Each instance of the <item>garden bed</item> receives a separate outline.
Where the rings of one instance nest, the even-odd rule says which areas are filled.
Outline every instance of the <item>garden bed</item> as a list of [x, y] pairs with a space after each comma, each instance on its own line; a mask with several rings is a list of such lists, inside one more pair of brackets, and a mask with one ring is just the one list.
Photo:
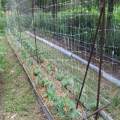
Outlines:
[[[73, 81], [65, 72], [63, 75], [62, 71], [58, 71], [55, 67], [48, 64], [46, 60], [41, 61], [41, 62], [40, 66], [39, 63], [37, 66], [36, 60], [35, 62], [36, 57], [31, 57], [30, 59], [30, 54], [28, 54], [22, 46], [17, 41], [13, 41], [12, 39], [13, 49], [18, 52], [17, 53], [20, 60], [21, 58], [22, 63], [25, 67], [35, 86], [35, 87], [43, 101], [45, 105], [46, 105], [50, 112], [50, 114], [52, 114], [54, 119], [57, 119], [63, 116], [63, 118], [70, 119], [82, 119], [82, 117], [80, 117], [81, 113], [83, 113], [83, 116], [92, 112], [96, 104], [95, 100], [90, 103], [90, 100], [88, 105], [87, 103], [87, 112], [86, 109], [84, 106], [86, 106], [86, 104], [84, 104], [85, 99], [87, 99], [87, 95], [86, 93], [82, 94], [84, 95], [82, 99], [84, 100], [80, 100], [81, 104], [80, 103], [77, 111], [75, 108], [76, 101], [75, 97], [80, 88], [75, 90], [73, 86], [71, 86]], [[68, 81], [67, 83], [63, 81]], [[67, 84], [70, 82], [71, 82], [71, 84]], [[59, 101], [57, 104], [56, 101]], [[92, 106], [89, 104], [93, 104]], [[101, 117], [98, 119], [102, 119]], [[72, 88], [71, 91], [70, 88], [71, 88]], [[74, 91], [72, 91], [73, 89], [74, 89]], [[93, 119], [93, 117], [90, 118]], [[68, 80], [71, 79], [70, 81]], [[85, 89], [84, 91], [86, 91]]]

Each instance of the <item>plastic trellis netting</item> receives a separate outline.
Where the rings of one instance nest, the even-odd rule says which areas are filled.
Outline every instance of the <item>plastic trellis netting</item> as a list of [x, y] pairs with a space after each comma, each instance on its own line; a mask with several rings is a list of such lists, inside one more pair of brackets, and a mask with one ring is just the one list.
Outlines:
[[[86, 70], [86, 68], [90, 55], [91, 49], [96, 31], [101, 11], [104, 1], [102, 0], [16, 0], [18, 1], [12, 0], [6, 4], [6, 18], [8, 31], [10, 35], [14, 36], [19, 43], [27, 50], [31, 47], [32, 49], [31, 55], [36, 61], [40, 63], [39, 65], [46, 69], [50, 74], [57, 82], [51, 79], [53, 81], [55, 88], [55, 92], [60, 98], [67, 94], [68, 98], [72, 100], [75, 104], [74, 108], [75, 110], [79, 95], [82, 85]], [[116, 119], [120, 119], [118, 114], [116, 112], [117, 108], [114, 104], [114, 99], [116, 95], [120, 90], [115, 84], [120, 85], [120, 39], [120, 2], [117, 0], [106, 0], [105, 13], [105, 26], [102, 25], [103, 15], [102, 16], [99, 27], [94, 47], [89, 68], [86, 77], [84, 86], [79, 105], [77, 109], [78, 114], [80, 115], [80, 119], [96, 111], [96, 106], [98, 90], [98, 78], [100, 61], [101, 45], [101, 41], [102, 27], [104, 27], [104, 34], [103, 53], [102, 68], [100, 89], [99, 108], [106, 105], [107, 103], [111, 103], [111, 106], [105, 108], [104, 111], [111, 116]], [[65, 108], [64, 113], [64, 117], [66, 117], [67, 108]], [[94, 115], [89, 118], [94, 120]], [[101, 116], [97, 119], [103, 119]], [[25, 47], [29, 42], [29, 46]], [[40, 56], [42, 58], [39, 60]]]

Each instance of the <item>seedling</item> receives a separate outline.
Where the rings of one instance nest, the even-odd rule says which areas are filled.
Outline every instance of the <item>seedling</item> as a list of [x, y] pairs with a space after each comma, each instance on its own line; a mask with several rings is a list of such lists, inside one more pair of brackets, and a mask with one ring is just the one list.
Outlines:
[[44, 83], [44, 86], [47, 87], [47, 93], [44, 94], [45, 98], [46, 97], [48, 96], [48, 100], [52, 99], [50, 98], [53, 97], [54, 92], [54, 88], [55, 89], [52, 81], [50, 81], [47, 77]]
[[[82, 93], [83, 91], [83, 93], [80, 98], [80, 103], [82, 103], [83, 104], [85, 100], [85, 96], [84, 93], [86, 91], [84, 87]], [[81, 87], [78, 87], [74, 89], [74, 93], [75, 93], [78, 98], [79, 96], [79, 92], [80, 94]]]
[[43, 59], [42, 55], [38, 55], [38, 59], [40, 62], [41, 63], [45, 62], [44, 61], [44, 57]]
[[46, 77], [44, 84], [45, 87], [49, 87], [54, 84], [53, 83], [52, 81], [51, 81], [47, 78]]
[[61, 80], [64, 76], [64, 74], [60, 71], [58, 71], [56, 78], [57, 80]]
[[58, 99], [58, 97], [55, 97], [57, 98], [53, 100], [54, 105], [54, 109], [52, 111], [53, 114], [57, 114], [59, 116], [63, 116], [65, 112], [64, 109], [64, 103], [67, 97], [67, 95], [66, 95], [61, 98], [63, 99]]
[[68, 117], [74, 119], [79, 119], [79, 117], [78, 113], [76, 109], [74, 109], [75, 107], [75, 103], [69, 99], [65, 102], [66, 105]]
[[31, 49], [31, 53], [32, 55], [36, 54], [36, 49], [34, 48]]
[[[79, 95], [81, 88], [80, 86], [74, 89], [74, 94], [75, 92], [78, 96]], [[87, 89], [83, 88], [83, 92], [87, 91], [85, 90]]]
[[48, 64], [48, 68], [47, 66], [46, 70], [51, 71], [55, 71], [55, 67], [50, 64]]
[[37, 84], [42, 83], [42, 87], [44, 87], [44, 83], [43, 78], [44, 77], [46, 76], [44, 74], [40, 72], [38, 76], [38, 80], [37, 83], [39, 83]]
[[22, 52], [21, 55], [23, 58], [26, 56], [26, 51], [24, 50], [20, 51]]
[[61, 84], [66, 88], [69, 89], [73, 86], [71, 84], [74, 82], [72, 78], [69, 78], [69, 76], [65, 76], [66, 77], [62, 80]]
[[34, 69], [34, 76], [37, 76], [38, 75], [40, 71], [38, 67], [36, 66]]
[[[89, 100], [86, 106], [86, 109], [90, 111], [94, 111], [96, 108], [96, 100], [94, 99], [89, 99]], [[99, 105], [100, 105], [100, 104], [99, 103]]]
[[55, 67], [49, 64], [47, 68], [45, 69], [50, 72], [48, 73], [52, 75], [55, 70]]
[[33, 65], [33, 61], [31, 60], [29, 60], [29, 64], [30, 66]]
[[79, 116], [77, 110], [73, 108], [71, 108], [68, 114], [69, 118], [75, 119], [79, 119]]

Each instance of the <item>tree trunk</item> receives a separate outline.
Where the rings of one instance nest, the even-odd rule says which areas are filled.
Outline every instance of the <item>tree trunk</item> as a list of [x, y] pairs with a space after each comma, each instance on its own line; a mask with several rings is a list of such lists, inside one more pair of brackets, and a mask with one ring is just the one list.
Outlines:
[[53, 22], [53, 26], [54, 36], [56, 31], [56, 29], [55, 31], [56, 27], [57, 15], [57, 0], [52, 0], [52, 14]]
[[111, 27], [111, 24], [112, 20], [111, 22], [113, 13], [114, 5], [114, 0], [109, 0], [108, 3], [108, 11], [107, 24], [107, 30], [108, 32]]

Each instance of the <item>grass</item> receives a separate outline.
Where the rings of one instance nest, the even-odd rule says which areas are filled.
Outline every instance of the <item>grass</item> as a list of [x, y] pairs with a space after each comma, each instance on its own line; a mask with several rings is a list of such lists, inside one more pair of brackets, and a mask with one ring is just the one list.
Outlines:
[[[9, 120], [13, 118], [15, 119], [22, 120], [39, 120], [39, 119], [43, 120], [47, 120], [46, 116], [44, 116], [44, 114], [41, 107], [40, 107], [36, 97], [34, 93], [33, 89], [30, 84], [28, 78], [19, 63], [15, 55], [10, 47], [7, 42], [7, 41], [3, 35], [1, 42], [0, 41], [0, 46], [6, 47], [8, 50], [9, 51], [5, 54], [6, 58], [6, 61], [4, 62], [3, 69], [3, 79], [1, 80], [3, 83], [3, 88], [1, 93], [0, 91], [0, 119], [3, 120], [1, 119]], [[1, 82], [0, 83], [1, 85]]]

